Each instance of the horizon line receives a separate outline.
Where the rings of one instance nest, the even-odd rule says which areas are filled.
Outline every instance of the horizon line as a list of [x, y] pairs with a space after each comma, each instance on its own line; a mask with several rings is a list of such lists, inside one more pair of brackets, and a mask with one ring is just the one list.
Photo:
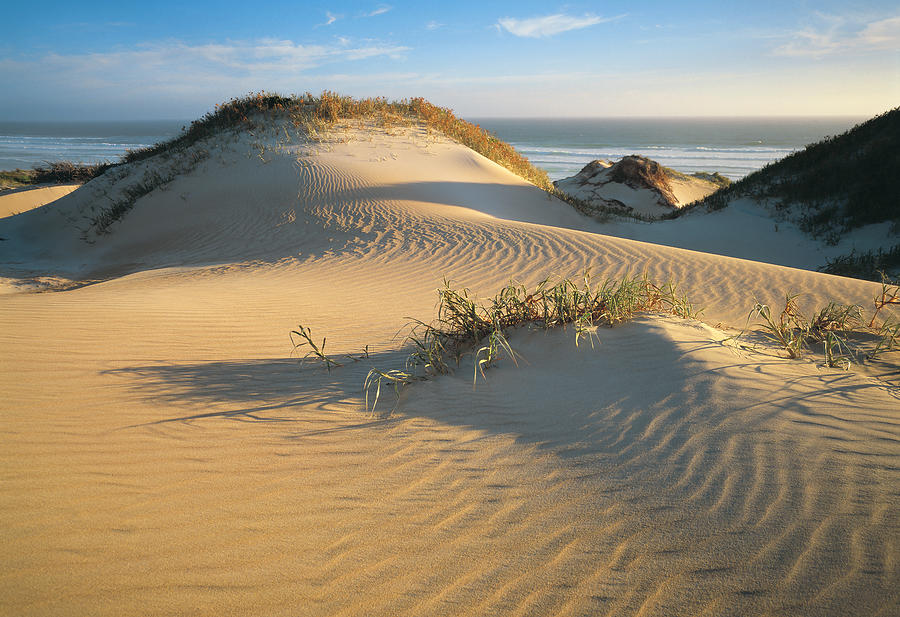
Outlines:
[[[779, 114], [729, 115], [629, 115], [567, 116], [471, 115], [456, 114], [462, 119], [470, 118], [481, 120], [642, 120], [701, 120], [786, 119], [872, 118], [892, 110], [886, 110], [874, 115], [859, 113], [831, 114]], [[194, 122], [199, 116], [193, 119], [187, 118], [128, 118], [106, 119], [50, 119], [46, 118], [30, 119], [0, 119], [0, 123], [115, 123], [140, 122]]]

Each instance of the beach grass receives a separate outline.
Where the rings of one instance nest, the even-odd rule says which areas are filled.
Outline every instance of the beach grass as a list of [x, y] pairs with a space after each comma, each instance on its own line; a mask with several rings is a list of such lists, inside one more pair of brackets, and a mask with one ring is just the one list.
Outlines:
[[373, 368], [365, 379], [366, 406], [374, 411], [384, 387], [389, 385], [399, 395], [402, 388], [414, 382], [453, 372], [466, 356], [472, 359], [473, 387], [486, 371], [504, 357], [517, 363], [519, 356], [508, 341], [508, 334], [515, 328], [546, 329], [573, 326], [576, 346], [583, 338], [593, 342], [599, 327], [612, 327], [631, 320], [639, 313], [660, 313], [695, 319], [700, 313], [672, 282], [657, 284], [645, 275], [593, 283], [589, 272], [585, 272], [580, 280], [564, 279], [555, 282], [545, 279], [530, 290], [520, 283], [511, 282], [492, 298], [480, 300], [467, 288], [456, 289], [447, 280], [438, 291], [437, 319], [431, 323], [415, 320], [410, 321], [405, 341], [411, 350], [402, 369], [384, 370]]
[[800, 359], [809, 351], [821, 349], [828, 367], [848, 368], [853, 362], [860, 363], [874, 359], [880, 354], [897, 348], [900, 341], [900, 322], [891, 316], [880, 321], [880, 316], [885, 307], [900, 305], [900, 287], [891, 284], [885, 279], [882, 283], [881, 293], [873, 299], [873, 309], [870, 319], [866, 320], [863, 306], [831, 302], [808, 316], [799, 307], [800, 293], [786, 293], [784, 306], [776, 316], [769, 305], [757, 303], [748, 315], [748, 325], [755, 320], [755, 325], [761, 326], [762, 333], [771, 342], [785, 351], [790, 359]]
[[55, 161], [27, 170], [18, 169], [10, 171], [0, 171], [0, 189], [13, 188], [42, 184], [65, 184], [84, 183], [103, 174], [107, 170], [115, 166], [115, 164], [107, 162], [88, 164], [75, 163], [70, 161]]
[[896, 244], [889, 248], [858, 252], [854, 249], [850, 253], [836, 257], [827, 261], [825, 265], [818, 268], [818, 271], [836, 275], [876, 281], [886, 278], [895, 284], [900, 284], [900, 244]]
[[[330, 373], [332, 367], [340, 367], [344, 365], [325, 354], [325, 350], [327, 337], [324, 336], [320, 344], [313, 339], [311, 329], [300, 324], [297, 329], [290, 332], [291, 341], [294, 346], [294, 351], [300, 350], [306, 348], [302, 361], [311, 357], [323, 363]], [[366, 347], [366, 356], [368, 356], [368, 351]]]
[[296, 128], [302, 130], [310, 139], [316, 139], [339, 122], [357, 120], [381, 128], [419, 125], [440, 133], [470, 148], [541, 188], [551, 191], [552, 185], [545, 171], [535, 167], [512, 147], [481, 127], [457, 117], [450, 109], [439, 107], [421, 98], [415, 98], [390, 101], [382, 97], [359, 99], [324, 90], [318, 97], [310, 94], [284, 96], [279, 94], [262, 92], [236, 98], [215, 106], [214, 110], [193, 122], [176, 138], [142, 149], [129, 151], [123, 158], [123, 162], [136, 162], [162, 153], [186, 148], [221, 131], [253, 127], [261, 114], [278, 113], [290, 118]]
[[[620, 325], [643, 313], [671, 315], [687, 319], [698, 318], [701, 314], [671, 281], [659, 285], [643, 275], [593, 284], [588, 272], [580, 280], [564, 279], [554, 282], [545, 279], [530, 290], [512, 281], [492, 298], [480, 300], [466, 288], [456, 289], [447, 280], [438, 291], [437, 319], [430, 323], [412, 319], [407, 326], [406, 345], [411, 349], [402, 368], [384, 370], [372, 367], [364, 382], [366, 408], [374, 411], [384, 388], [391, 388], [398, 397], [403, 389], [412, 383], [455, 372], [466, 357], [471, 358], [473, 388], [485, 375], [485, 371], [505, 357], [517, 365], [520, 357], [507, 338], [515, 328], [545, 329], [573, 327], [575, 345], [586, 339], [593, 346], [598, 328]], [[878, 321], [884, 307], [900, 305], [900, 288], [884, 281], [881, 294], [874, 298], [871, 319], [866, 320], [862, 306], [830, 302], [807, 317], [800, 308], [800, 294], [786, 293], [784, 307], [776, 315], [768, 304], [757, 303], [748, 315], [748, 326], [755, 325], [769, 341], [785, 351], [790, 359], [801, 359], [809, 352], [821, 352], [827, 367], [848, 369], [854, 363], [860, 364], [900, 347], [900, 322], [892, 317]], [[732, 338], [741, 339], [746, 330]]]

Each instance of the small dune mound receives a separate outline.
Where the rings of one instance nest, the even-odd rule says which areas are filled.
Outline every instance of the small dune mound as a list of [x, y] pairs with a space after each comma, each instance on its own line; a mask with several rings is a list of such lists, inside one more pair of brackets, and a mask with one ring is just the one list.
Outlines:
[[637, 154], [625, 157], [616, 163], [599, 160], [591, 161], [577, 175], [555, 182], [556, 187], [568, 195], [584, 202], [589, 206], [599, 210], [652, 219], [660, 218], [717, 190], [720, 185], [714, 181], [695, 176], [688, 176], [667, 168], [652, 160]]

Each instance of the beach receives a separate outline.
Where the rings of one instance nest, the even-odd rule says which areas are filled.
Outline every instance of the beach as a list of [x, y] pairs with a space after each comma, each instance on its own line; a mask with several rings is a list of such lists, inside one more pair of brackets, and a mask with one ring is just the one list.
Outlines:
[[[165, 186], [140, 198], [133, 209], [103, 235], [85, 225], [93, 204], [128, 178], [103, 176], [52, 202], [0, 220], [0, 387], [3, 409], [0, 613], [7, 615], [721, 615], [893, 615], [900, 601], [900, 397], [885, 371], [829, 369], [813, 356], [794, 361], [758, 338], [735, 341], [756, 301], [777, 306], [790, 290], [801, 291], [805, 309], [833, 301], [871, 306], [879, 284], [738, 258], [603, 234], [601, 225], [473, 151], [425, 128], [338, 126], [318, 141], [298, 139], [277, 125], [249, 132], [222, 133], [195, 146], [207, 154]], [[502, 361], [474, 381], [471, 357], [453, 373], [384, 392], [373, 411], [363, 388], [369, 368], [402, 368], [409, 351], [399, 333], [410, 320], [432, 321], [444, 280], [485, 299], [513, 280], [532, 288], [545, 278], [580, 277], [588, 270], [596, 281], [639, 275], [674, 281], [703, 313], [698, 320], [649, 313], [576, 344], [575, 329], [514, 329], [508, 339], [522, 361]], [[303, 324], [341, 366], [331, 368], [295, 352], [289, 333]], [[150, 158], [120, 172], [138, 178], [155, 164]]]

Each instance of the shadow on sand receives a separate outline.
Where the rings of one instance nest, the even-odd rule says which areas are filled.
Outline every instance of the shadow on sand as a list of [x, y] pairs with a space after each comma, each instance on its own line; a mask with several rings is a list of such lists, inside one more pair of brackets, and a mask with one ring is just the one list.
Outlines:
[[[149, 424], [200, 422], [217, 418], [248, 422], [296, 423], [302, 438], [312, 415], [324, 430], [331, 430], [322, 418], [335, 418], [334, 428], [366, 428], [420, 416], [445, 424], [515, 437], [516, 441], [551, 450], [564, 458], [600, 454], [622, 462], [655, 450], [657, 455], [674, 455], [700, 433], [705, 433], [712, 449], [724, 447], [731, 435], [766, 430], [768, 419], [790, 411], [807, 423], [830, 417], [843, 405], [858, 405], [860, 397], [882, 386], [843, 372], [784, 376], [773, 390], [771, 378], [784, 372], [786, 360], [733, 354], [733, 362], [711, 365], [700, 358], [723, 347], [718, 342], [678, 341], [659, 335], [651, 318], [600, 332], [601, 344], [593, 350], [583, 344], [576, 349], [570, 332], [519, 332], [510, 339], [527, 362], [515, 368], [508, 361], [490, 372], [473, 390], [471, 360], [466, 358], [456, 374], [415, 383], [404, 390], [399, 402], [390, 388], [382, 391], [378, 414], [366, 410], [363, 385], [368, 370], [374, 366], [383, 369], [402, 367], [406, 355], [401, 351], [380, 353], [356, 362], [342, 358], [346, 365], [327, 371], [319, 364], [308, 363], [301, 369], [297, 360], [282, 359], [137, 366], [106, 371], [110, 376], [125, 377], [142, 398], [163, 404], [166, 415]], [[194, 410], [189, 413], [177, 414], [179, 408]], [[209, 409], [197, 414], [196, 407]]]

